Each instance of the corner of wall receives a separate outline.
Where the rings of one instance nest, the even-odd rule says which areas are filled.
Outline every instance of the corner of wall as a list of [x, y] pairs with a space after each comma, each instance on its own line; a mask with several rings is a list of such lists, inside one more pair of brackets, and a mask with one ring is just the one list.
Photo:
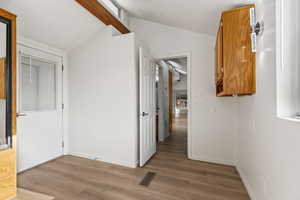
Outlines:
[[246, 175], [243, 171], [241, 167], [240, 168], [238, 164], [237, 164], [236, 168], [238, 172], [238, 173], [240, 176], [243, 183], [246, 188], [247, 191], [249, 195], [251, 200], [257, 200], [256, 195], [255, 197], [255, 193], [251, 186], [249, 181]]

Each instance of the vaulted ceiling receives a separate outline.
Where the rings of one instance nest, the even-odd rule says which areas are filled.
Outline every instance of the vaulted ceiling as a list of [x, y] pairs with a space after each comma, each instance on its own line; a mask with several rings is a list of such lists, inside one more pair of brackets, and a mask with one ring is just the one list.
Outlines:
[[17, 20], [18, 30], [18, 35], [22, 35], [24, 37], [64, 50], [68, 50], [88, 38], [92, 34], [104, 26], [104, 24], [97, 19], [73, 0], [0, 0], [0, 7], [14, 13], [18, 16]]
[[223, 10], [247, 4], [253, 3], [257, 0], [115, 0], [119, 5], [127, 10], [132, 16], [159, 23], [181, 28], [190, 30], [195, 32], [211, 34], [215, 34], [219, 22], [220, 14]]
[[[0, 7], [14, 13], [18, 16], [18, 34], [30, 39], [64, 50], [68, 50], [87, 39], [98, 30], [104, 27], [104, 24], [84, 9], [74, 0], [0, 0]], [[222, 10], [238, 6], [244, 4], [252, 3], [256, 0], [115, 0], [118, 4], [126, 10], [133, 16], [155, 22], [185, 29], [201, 33], [215, 34], [219, 20], [220, 14]]]

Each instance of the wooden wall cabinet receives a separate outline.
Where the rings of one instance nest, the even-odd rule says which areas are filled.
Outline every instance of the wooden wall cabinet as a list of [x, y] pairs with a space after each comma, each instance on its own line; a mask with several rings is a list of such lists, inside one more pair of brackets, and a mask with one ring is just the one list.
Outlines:
[[215, 52], [216, 56], [216, 92], [217, 96], [250, 95], [256, 93], [256, 53], [252, 51], [252, 43], [251, 39], [252, 29], [250, 22], [250, 9], [255, 7], [254, 5], [250, 5], [230, 10], [223, 12], [217, 36]]

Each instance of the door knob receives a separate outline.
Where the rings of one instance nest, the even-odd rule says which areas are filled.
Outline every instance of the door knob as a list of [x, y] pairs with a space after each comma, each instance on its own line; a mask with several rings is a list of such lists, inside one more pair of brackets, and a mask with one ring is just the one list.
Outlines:
[[17, 112], [16, 117], [23, 117], [27, 115], [23, 113], [22, 113], [18, 113]]
[[142, 115], [144, 117], [149, 115], [149, 113], [143, 112]]

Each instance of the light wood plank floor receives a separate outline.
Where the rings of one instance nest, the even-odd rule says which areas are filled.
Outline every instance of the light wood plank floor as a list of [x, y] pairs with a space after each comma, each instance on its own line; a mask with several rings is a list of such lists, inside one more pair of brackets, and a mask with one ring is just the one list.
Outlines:
[[11, 200], [52, 200], [55, 198], [47, 195], [46, 195], [34, 192], [20, 188], [18, 188], [17, 191], [17, 197]]
[[[186, 156], [186, 134], [187, 126], [186, 117], [183, 116], [174, 120], [174, 131], [171, 136], [163, 143], [159, 145], [157, 154], [154, 157], [144, 168], [131, 169], [101, 162], [70, 156], [65, 156], [37, 167], [33, 169], [18, 175], [18, 186], [33, 191], [54, 196], [56, 200], [250, 200], [248, 195], [235, 168], [233, 167], [188, 160]], [[139, 184], [148, 171], [158, 173], [148, 187], [140, 186]]]

